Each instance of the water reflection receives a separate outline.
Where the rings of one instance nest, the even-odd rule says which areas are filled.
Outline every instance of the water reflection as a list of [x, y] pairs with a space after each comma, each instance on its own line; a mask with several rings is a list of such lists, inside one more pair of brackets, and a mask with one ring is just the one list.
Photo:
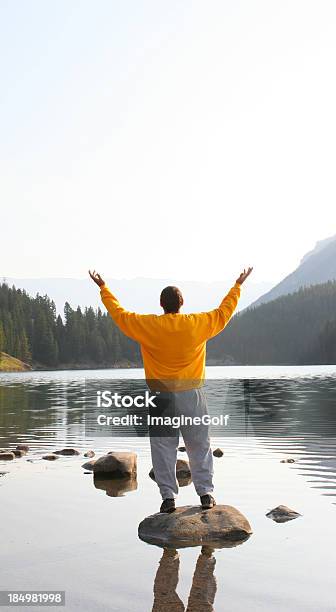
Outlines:
[[[247, 452], [242, 440], [250, 437], [251, 441], [248, 452], [255, 456], [266, 450], [271, 456], [275, 453], [293, 456], [297, 462], [285, 469], [294, 469], [325, 495], [336, 496], [336, 374], [281, 378], [243, 378], [249, 368], [241, 368], [241, 378], [212, 379], [207, 381], [206, 390], [210, 415], [230, 414], [230, 430], [220, 427], [213, 427], [211, 433], [215, 438], [225, 437], [226, 452]], [[94, 421], [96, 412], [92, 407], [98, 390], [104, 388], [125, 393], [132, 391], [138, 393], [145, 389], [145, 382], [140, 378], [135, 381], [135, 373], [130, 370], [128, 379], [120, 380], [107, 371], [91, 374], [91, 379], [85, 378], [86, 373], [69, 372], [31, 373], [22, 376], [6, 374], [0, 376], [0, 446], [14, 448], [19, 441], [27, 442], [32, 448], [47, 451], [63, 446], [73, 446], [87, 449], [87, 445], [92, 445], [90, 434], [90, 423]], [[114, 427], [103, 431], [100, 447], [102, 451], [111, 450], [111, 440], [119, 436], [119, 446], [123, 444], [122, 439], [131, 437], [138, 438], [146, 435], [146, 427]], [[114, 414], [126, 414], [124, 409], [115, 409]], [[225, 376], [232, 371], [226, 367]]]
[[209, 547], [202, 547], [201, 553], [198, 557], [194, 573], [188, 602], [186, 608], [176, 591], [178, 585], [179, 577], [180, 558], [177, 550], [165, 548], [163, 552], [155, 578], [154, 583], [154, 600], [152, 612], [212, 612], [214, 609], [214, 602], [217, 589], [217, 585], [214, 573], [216, 561], [213, 555], [213, 549]]
[[107, 478], [100, 475], [94, 475], [93, 480], [94, 487], [97, 489], [106, 491], [106, 494], [111, 497], [121, 497], [130, 492], [137, 490], [138, 484], [136, 478]]

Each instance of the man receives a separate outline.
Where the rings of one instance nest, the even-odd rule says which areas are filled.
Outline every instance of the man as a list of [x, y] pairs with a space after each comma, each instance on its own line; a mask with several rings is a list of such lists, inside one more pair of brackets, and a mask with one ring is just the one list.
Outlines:
[[[121, 306], [98, 273], [89, 271], [90, 277], [100, 288], [101, 298], [110, 315], [121, 331], [131, 338], [140, 343], [147, 384], [153, 390], [160, 390], [159, 409], [164, 412], [179, 416], [200, 417], [208, 414], [206, 400], [202, 387], [205, 373], [206, 341], [221, 332], [227, 324], [236, 308], [240, 295], [240, 287], [252, 271], [251, 267], [242, 272], [229, 292], [218, 307], [212, 311], [193, 314], [181, 314], [180, 310], [183, 304], [182, 294], [177, 287], [169, 286], [162, 290], [160, 304], [164, 311], [163, 315], [144, 315], [126, 311]], [[209, 425], [203, 424], [181, 425], [180, 430], [184, 440], [189, 459], [192, 478], [203, 509], [211, 509], [216, 503], [213, 495], [213, 459], [210, 446]], [[157, 428], [149, 429], [154, 474], [163, 500], [160, 512], [171, 512], [175, 511], [175, 497], [178, 492], [175, 470], [179, 437], [179, 429], [160, 432]]]

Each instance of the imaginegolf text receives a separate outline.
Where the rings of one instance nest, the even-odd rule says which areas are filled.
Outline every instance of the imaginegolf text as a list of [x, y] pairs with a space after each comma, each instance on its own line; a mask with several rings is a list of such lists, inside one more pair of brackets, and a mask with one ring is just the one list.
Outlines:
[[[192, 417], [183, 415], [170, 417], [168, 416], [156, 416], [146, 415], [146, 422], [148, 426], [170, 426], [177, 429], [183, 426], [198, 426], [202, 425], [223, 426], [227, 427], [230, 415], [211, 416], [206, 414], [206, 415]], [[97, 424], [101, 426], [136, 426], [144, 424], [144, 418], [140, 415], [111, 416], [104, 414], [100, 414], [97, 418]]]

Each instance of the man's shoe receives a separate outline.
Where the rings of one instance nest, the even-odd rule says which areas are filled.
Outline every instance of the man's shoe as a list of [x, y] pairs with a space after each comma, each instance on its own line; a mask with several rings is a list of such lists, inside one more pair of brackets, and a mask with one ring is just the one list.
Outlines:
[[168, 498], [164, 500], [163, 501], [160, 508], [160, 512], [163, 513], [171, 513], [175, 511], [175, 500], [171, 498]]
[[200, 497], [202, 508], [204, 510], [213, 508], [216, 504], [216, 502], [212, 495], [208, 494], [206, 494]]

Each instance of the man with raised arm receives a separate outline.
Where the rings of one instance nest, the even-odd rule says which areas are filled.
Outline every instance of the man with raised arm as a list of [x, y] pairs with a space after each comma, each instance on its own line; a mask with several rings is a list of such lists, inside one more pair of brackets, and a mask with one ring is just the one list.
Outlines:
[[[151, 390], [159, 391], [159, 404], [164, 411], [167, 406], [173, 409], [174, 415], [200, 417], [208, 414], [206, 399], [203, 389], [205, 370], [206, 342], [224, 329], [235, 311], [240, 295], [241, 286], [252, 271], [251, 267], [242, 272], [233, 286], [217, 308], [211, 311], [192, 314], [181, 314], [180, 310], [183, 304], [183, 298], [179, 288], [170, 285], [161, 291], [160, 302], [165, 314], [159, 315], [151, 314], [145, 315], [127, 311], [120, 304], [97, 272], [89, 272], [91, 278], [99, 286], [102, 301], [114, 321], [123, 333], [140, 344], [147, 383]], [[216, 504], [213, 494], [213, 459], [210, 446], [209, 425], [200, 424], [196, 425], [181, 425], [180, 429], [189, 459], [192, 479], [203, 509], [210, 509]], [[178, 492], [176, 477], [176, 463], [179, 438], [179, 429], [174, 429], [163, 435], [154, 428], [149, 430], [154, 475], [162, 497], [161, 512], [173, 512], [175, 508], [175, 497]]]

